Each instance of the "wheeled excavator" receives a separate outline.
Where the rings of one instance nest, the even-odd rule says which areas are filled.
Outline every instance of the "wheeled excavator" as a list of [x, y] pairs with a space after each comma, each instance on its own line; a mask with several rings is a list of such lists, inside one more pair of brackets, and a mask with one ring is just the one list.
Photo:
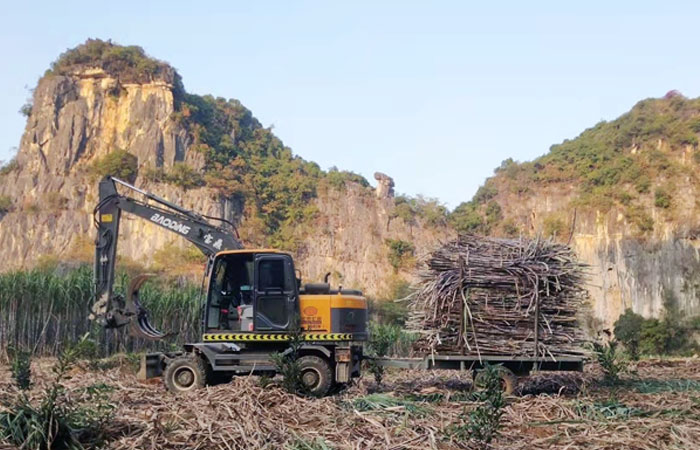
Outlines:
[[291, 340], [302, 342], [295, 346], [303, 383], [310, 394], [320, 396], [360, 375], [363, 344], [367, 339], [367, 302], [360, 291], [330, 288], [328, 281], [303, 285], [295, 270], [293, 258], [289, 253], [271, 249], [243, 249], [233, 224], [224, 219], [195, 213], [117, 178], [107, 176], [99, 182], [99, 201], [94, 210], [94, 223], [97, 229], [94, 266], [95, 298], [90, 318], [107, 328], [128, 327], [132, 335], [152, 341], [167, 337], [150, 323], [148, 311], [139, 302], [138, 291], [148, 277], [144, 275], [135, 277], [124, 296], [113, 293], [120, 219], [125, 212], [155, 224], [186, 239], [197, 247], [207, 258], [200, 299], [202, 310], [200, 342], [185, 343], [182, 351], [169, 353], [149, 353], [142, 358], [141, 379], [162, 376], [165, 386], [172, 392], [188, 391], [239, 374], [273, 374], [277, 369], [270, 356], [275, 353], [289, 353]]

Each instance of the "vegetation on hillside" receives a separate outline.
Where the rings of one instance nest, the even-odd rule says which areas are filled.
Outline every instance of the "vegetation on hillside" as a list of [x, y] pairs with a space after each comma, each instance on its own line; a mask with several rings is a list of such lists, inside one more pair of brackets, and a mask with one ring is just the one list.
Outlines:
[[[148, 56], [141, 47], [125, 46], [98, 39], [89, 39], [84, 43], [63, 53], [52, 65], [46, 76], [69, 75], [78, 70], [100, 68], [121, 82], [148, 82], [159, 78], [174, 84], [175, 109], [171, 118], [185, 128], [189, 135], [189, 151], [199, 152], [204, 158], [204, 169], [195, 169], [183, 162], [176, 163], [172, 168], [148, 167], [138, 173], [137, 161], [125, 151], [117, 149], [94, 163], [90, 169], [92, 173], [101, 176], [108, 174], [131, 180], [139, 174], [150, 181], [168, 183], [187, 189], [203, 186], [214, 188], [226, 196], [237, 199], [243, 204], [246, 221], [243, 239], [252, 244], [296, 250], [303, 237], [310, 231], [317, 213], [313, 200], [321, 189], [345, 190], [349, 182], [369, 189], [368, 181], [360, 175], [333, 167], [326, 172], [315, 163], [307, 161], [296, 155], [274, 134], [271, 127], [264, 127], [239, 100], [186, 93], [177, 72], [166, 63]], [[411, 228], [419, 217], [427, 225], [441, 225], [446, 223], [447, 210], [434, 199], [414, 198], [397, 197], [395, 217], [401, 217]], [[114, 95], [120, 95], [118, 86]]]
[[148, 56], [140, 46], [124, 46], [114, 43], [110, 40], [104, 41], [100, 39], [89, 39], [84, 43], [62, 53], [57, 60], [52, 63], [45, 75], [68, 75], [77, 70], [93, 68], [100, 68], [109, 74], [117, 78], [122, 82], [149, 82], [155, 79], [163, 79], [173, 83], [178, 93], [184, 92], [180, 78], [176, 72], [169, 64]]
[[136, 178], [138, 170], [138, 158], [134, 155], [125, 150], [117, 149], [95, 160], [91, 165], [89, 169], [90, 173], [97, 178], [102, 178], [108, 175], [131, 182]]
[[[544, 186], [554, 183], [562, 183], [575, 189], [572, 207], [605, 211], [615, 207], [622, 211], [630, 222], [636, 224], [639, 232], [643, 234], [653, 230], [654, 223], [649, 214], [649, 204], [664, 211], [667, 216], [673, 214], [674, 204], [675, 180], [682, 176], [697, 182], [700, 169], [700, 151], [697, 146], [700, 129], [700, 99], [688, 99], [677, 93], [670, 93], [665, 98], [643, 100], [633, 107], [631, 111], [610, 122], [601, 122], [580, 134], [577, 138], [552, 146], [547, 154], [529, 162], [519, 163], [507, 158], [495, 171], [495, 176], [487, 180], [471, 201], [460, 204], [450, 215], [450, 222], [460, 231], [483, 233], [499, 232], [503, 234], [514, 234], [518, 230], [503, 221], [498, 201], [500, 196], [512, 194], [523, 196], [530, 195], [533, 185]], [[690, 159], [686, 158], [686, 151], [691, 151]]]

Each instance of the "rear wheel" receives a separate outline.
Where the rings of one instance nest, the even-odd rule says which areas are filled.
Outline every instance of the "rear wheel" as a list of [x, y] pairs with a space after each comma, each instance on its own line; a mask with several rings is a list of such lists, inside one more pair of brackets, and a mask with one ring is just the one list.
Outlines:
[[206, 364], [202, 359], [195, 355], [190, 354], [179, 357], [173, 360], [167, 365], [163, 375], [163, 379], [166, 387], [170, 392], [176, 393], [187, 392], [204, 387], [206, 383]]
[[330, 366], [327, 361], [319, 357], [310, 355], [301, 357], [298, 361], [301, 372], [301, 379], [307, 392], [312, 396], [321, 397], [328, 393], [333, 382], [333, 378]]

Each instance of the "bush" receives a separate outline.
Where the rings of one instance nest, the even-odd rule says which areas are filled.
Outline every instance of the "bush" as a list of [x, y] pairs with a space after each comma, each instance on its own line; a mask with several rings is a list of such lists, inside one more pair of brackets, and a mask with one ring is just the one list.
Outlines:
[[281, 385], [283, 389], [292, 394], [303, 395], [307, 393], [307, 389], [302, 380], [302, 373], [299, 361], [299, 351], [304, 343], [302, 332], [299, 324], [293, 324], [290, 328], [289, 341], [289, 345], [285, 351], [272, 354], [271, 358], [276, 367], [278, 373], [282, 376]]
[[604, 372], [605, 380], [612, 383], [617, 383], [621, 374], [628, 370], [628, 364], [621, 353], [617, 349], [618, 343], [614, 340], [613, 340], [606, 343], [592, 342], [592, 349], [596, 359]]
[[622, 343], [632, 359], [636, 361], [639, 357], [641, 334], [642, 328], [645, 320], [641, 315], [634, 313], [629, 307], [618, 319], [614, 324], [614, 331], [615, 339]]
[[83, 67], [100, 67], [106, 72], [118, 78], [123, 82], [150, 82], [154, 77], [163, 76], [173, 79], [176, 86], [176, 92], [182, 89], [181, 82], [173, 69], [163, 62], [147, 56], [143, 49], [137, 46], [122, 46], [114, 43], [110, 40], [106, 41], [98, 39], [88, 39], [86, 42], [61, 54], [57, 60], [51, 64], [51, 68], [46, 74], [65, 75]]
[[31, 99], [30, 99], [20, 108], [19, 113], [26, 117], [28, 117], [31, 115], [33, 107], [33, 103]]
[[403, 302], [396, 302], [389, 300], [373, 300], [369, 302], [369, 312], [371, 320], [379, 324], [386, 325], [405, 325], [408, 314], [408, 310], [406, 304]]
[[504, 413], [505, 401], [503, 397], [499, 367], [487, 364], [482, 371], [484, 389], [476, 393], [476, 399], [481, 403], [472, 411], [461, 415], [466, 423], [457, 425], [453, 425], [447, 428], [447, 433], [449, 437], [458, 441], [466, 441], [472, 444], [469, 448], [486, 448], [498, 434], [501, 424], [501, 419]]
[[671, 313], [667, 310], [667, 316], [660, 320], [654, 318], [646, 319], [628, 309], [614, 324], [614, 331], [616, 339], [624, 345], [632, 359], [637, 359], [640, 354], [653, 355], [671, 355], [678, 354], [682, 355], [696, 351], [696, 346], [690, 337], [696, 329], [700, 320], [698, 316], [688, 318], [684, 320], [678, 316]]
[[13, 379], [20, 390], [28, 390], [31, 385], [31, 352], [27, 350], [13, 346], [9, 346], [7, 350], [10, 358], [11, 371]]
[[396, 272], [414, 255], [415, 249], [414, 245], [411, 243], [403, 240], [387, 239], [386, 244], [389, 249], [388, 260]]
[[542, 225], [543, 231], [544, 236], [548, 238], [559, 239], [563, 238], [566, 234], [567, 228], [565, 221], [560, 217], [556, 215], [550, 215], [545, 218]]
[[381, 384], [385, 368], [377, 364], [372, 358], [382, 358], [388, 356], [408, 356], [417, 336], [411, 333], [406, 333], [400, 325], [387, 325], [372, 323], [370, 325], [370, 338], [367, 346], [368, 368], [373, 375], [377, 384]]
[[369, 182], [362, 176], [350, 171], [339, 171], [336, 167], [332, 167], [326, 174], [326, 179], [331, 186], [340, 191], [344, 190], [347, 182], [353, 182], [365, 187], [370, 187]]
[[133, 183], [137, 175], [138, 169], [138, 160], [136, 156], [124, 150], [115, 150], [102, 157], [95, 160], [90, 169], [91, 173], [100, 178], [104, 177], [108, 175]]
[[654, 203], [656, 207], [661, 208], [668, 209], [671, 205], [671, 197], [669, 193], [665, 189], [661, 188], [657, 188], [655, 191]]
[[471, 201], [472, 202], [464, 202], [457, 206], [449, 215], [449, 221], [456, 230], [461, 233], [469, 233], [488, 234], [490, 230], [490, 225], [487, 223], [478, 206], [475, 202]]
[[187, 164], [183, 162], [176, 162], [167, 176], [166, 181], [184, 189], [190, 189], [202, 186], [204, 183], [203, 176]]
[[12, 209], [12, 199], [8, 196], [0, 196], [0, 214], [8, 212]]

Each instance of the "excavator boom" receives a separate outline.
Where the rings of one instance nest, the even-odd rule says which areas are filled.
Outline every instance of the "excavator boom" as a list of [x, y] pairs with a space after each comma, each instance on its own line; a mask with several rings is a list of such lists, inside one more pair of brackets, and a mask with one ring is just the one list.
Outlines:
[[[132, 334], [149, 339], [159, 339], [165, 336], [154, 328], [150, 323], [147, 311], [141, 306], [137, 292], [149, 276], [142, 275], [134, 279], [129, 287], [126, 299], [113, 293], [119, 226], [122, 212], [130, 213], [177, 234], [191, 242], [211, 260], [219, 251], [241, 249], [242, 246], [235, 235], [235, 226], [224, 219], [197, 214], [116, 178], [108, 176], [99, 183], [99, 201], [93, 212], [94, 222], [97, 229], [95, 244], [94, 276], [95, 284], [95, 300], [90, 318], [108, 328], [118, 328], [130, 324]], [[120, 193], [117, 189], [117, 184], [132, 194], [140, 195], [143, 199], [137, 199]], [[211, 224], [207, 219], [220, 222], [221, 226]]]

